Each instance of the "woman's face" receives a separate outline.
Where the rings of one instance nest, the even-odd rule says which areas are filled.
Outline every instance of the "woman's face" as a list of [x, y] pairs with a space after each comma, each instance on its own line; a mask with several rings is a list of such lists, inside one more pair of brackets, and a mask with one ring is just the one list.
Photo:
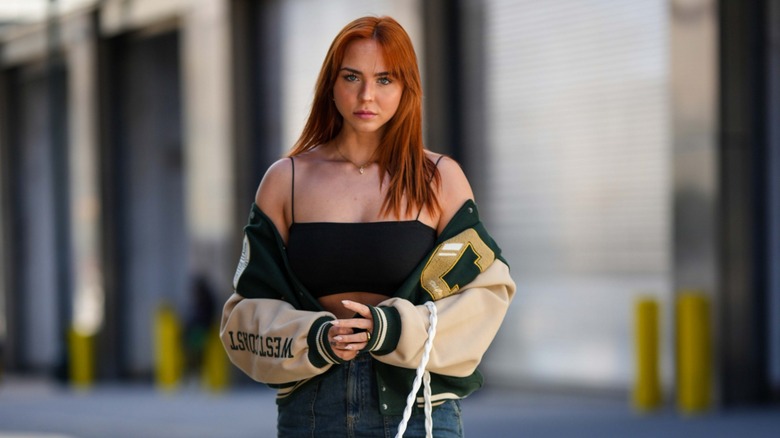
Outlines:
[[382, 48], [372, 39], [362, 39], [350, 43], [345, 53], [333, 90], [335, 103], [339, 113], [343, 116], [344, 122], [342, 129], [352, 130], [356, 133], [380, 133], [385, 125], [397, 111], [403, 91], [403, 86], [397, 78], [390, 77], [385, 64]]

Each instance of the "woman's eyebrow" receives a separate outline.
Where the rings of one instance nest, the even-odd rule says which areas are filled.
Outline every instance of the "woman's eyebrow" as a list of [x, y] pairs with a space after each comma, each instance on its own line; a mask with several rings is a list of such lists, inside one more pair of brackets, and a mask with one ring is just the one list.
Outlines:
[[[364, 75], [363, 72], [359, 71], [359, 70], [348, 67], [343, 67], [339, 70], [341, 71], [345, 70], [351, 73], [360, 75]], [[375, 76], [390, 76], [390, 72], [379, 72], [375, 74], [373, 75]]]

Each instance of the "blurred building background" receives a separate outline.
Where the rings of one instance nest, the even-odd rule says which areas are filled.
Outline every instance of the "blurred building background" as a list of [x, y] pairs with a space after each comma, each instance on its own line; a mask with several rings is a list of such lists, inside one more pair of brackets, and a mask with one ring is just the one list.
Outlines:
[[525, 0], [334, 0], [0, 0], [0, 343], [3, 374], [66, 378], [68, 363], [67, 333], [73, 329], [95, 335], [98, 381], [149, 380], [154, 373], [154, 314], [164, 304], [183, 318], [192, 310], [194, 279], [206, 278], [220, 304], [228, 297], [248, 209], [265, 168], [293, 144], [308, 113], [316, 76], [332, 38], [350, 19], [369, 14], [395, 16], [415, 40], [425, 88], [426, 143], [460, 161], [472, 183], [486, 223], [504, 250], [520, 289], [503, 327], [483, 364], [489, 384], [557, 391], [589, 391], [628, 395], [635, 378], [634, 303], [639, 297], [653, 297], [661, 305], [661, 383], [668, 398], [676, 386], [675, 300], [682, 291], [699, 290], [711, 303], [713, 384], [716, 401], [724, 406], [777, 400], [780, 393], [780, 1], [672, 0]]

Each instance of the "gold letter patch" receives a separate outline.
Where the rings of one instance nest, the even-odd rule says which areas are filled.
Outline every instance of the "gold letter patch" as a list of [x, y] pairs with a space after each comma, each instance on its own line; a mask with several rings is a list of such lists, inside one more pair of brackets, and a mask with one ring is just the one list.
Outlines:
[[475, 230], [468, 229], [439, 245], [423, 270], [421, 280], [421, 284], [435, 301], [457, 293], [462, 285], [472, 281], [474, 277], [489, 267], [495, 261], [495, 253], [484, 243]]

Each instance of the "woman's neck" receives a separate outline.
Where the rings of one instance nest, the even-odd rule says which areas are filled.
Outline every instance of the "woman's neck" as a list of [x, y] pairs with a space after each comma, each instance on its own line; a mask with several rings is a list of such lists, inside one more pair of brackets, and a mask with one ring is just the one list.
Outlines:
[[366, 163], [375, 160], [376, 151], [379, 145], [379, 136], [375, 133], [366, 134], [356, 133], [348, 134], [343, 131], [337, 137], [333, 139], [332, 144], [339, 154], [344, 158], [355, 163]]

